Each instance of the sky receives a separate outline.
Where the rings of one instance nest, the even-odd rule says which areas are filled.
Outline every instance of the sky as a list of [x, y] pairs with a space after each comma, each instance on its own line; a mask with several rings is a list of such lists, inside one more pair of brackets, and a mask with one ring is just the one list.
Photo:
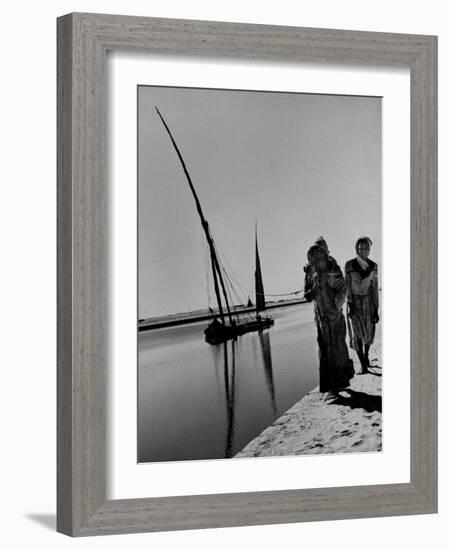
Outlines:
[[183, 156], [226, 269], [243, 301], [250, 295], [254, 300], [255, 224], [257, 219], [259, 249], [266, 299], [280, 299], [269, 294], [282, 294], [303, 288], [303, 268], [308, 248], [321, 234], [326, 239], [331, 253], [342, 267], [347, 260], [355, 256], [355, 240], [363, 234], [373, 239], [371, 258], [381, 265], [381, 240], [382, 162], [381, 155], [382, 98], [293, 93], [138, 86], [138, 237], [139, 319], [206, 308], [212, 291], [207, 246], [191, 192], [177, 155], [155, 110], [156, 105], [164, 117]]

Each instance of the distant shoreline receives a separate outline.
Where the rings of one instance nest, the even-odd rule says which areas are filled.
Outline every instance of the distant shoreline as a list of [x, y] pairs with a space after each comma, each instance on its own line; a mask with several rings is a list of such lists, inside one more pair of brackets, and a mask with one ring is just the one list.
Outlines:
[[[181, 325], [189, 324], [206, 320], [211, 320], [213, 317], [211, 313], [206, 310], [201, 310], [194, 312], [180, 313], [161, 317], [144, 319], [138, 321], [138, 331], [140, 332]], [[305, 299], [293, 299], [295, 300], [290, 300], [268, 303], [266, 305], [266, 310], [307, 303]], [[245, 307], [241, 306], [232, 310], [232, 313], [236, 316], [247, 313], [252, 313], [256, 311], [256, 307]]]

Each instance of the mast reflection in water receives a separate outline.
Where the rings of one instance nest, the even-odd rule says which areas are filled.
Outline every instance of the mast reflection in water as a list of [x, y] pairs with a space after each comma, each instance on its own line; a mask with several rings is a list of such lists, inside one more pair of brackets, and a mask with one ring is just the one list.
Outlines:
[[225, 385], [226, 407], [227, 424], [225, 450], [224, 456], [227, 458], [231, 458], [233, 454], [232, 450], [234, 437], [235, 405], [235, 341], [231, 341], [231, 358], [229, 366], [228, 349], [228, 344], [226, 341], [223, 345], [224, 349], [224, 375]]
[[229, 341], [217, 346], [205, 345], [202, 332], [205, 324], [199, 323], [139, 333], [138, 436], [138, 462], [231, 458], [318, 383], [318, 372], [315, 331], [310, 303], [271, 310], [276, 322], [269, 330], [247, 334], [235, 341]]
[[273, 414], [273, 418], [277, 418], [277, 412], [275, 390], [272, 360], [271, 351], [270, 336], [269, 332], [260, 332], [259, 335], [260, 345], [262, 353], [265, 376], [266, 381], [271, 401], [271, 405]]

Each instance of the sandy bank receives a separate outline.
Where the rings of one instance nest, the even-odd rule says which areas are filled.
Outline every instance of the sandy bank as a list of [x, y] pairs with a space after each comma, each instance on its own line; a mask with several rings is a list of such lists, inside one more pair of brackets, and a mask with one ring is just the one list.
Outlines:
[[[247, 445], [236, 457], [278, 456], [308, 454], [322, 454], [356, 452], [371, 452], [380, 451], [382, 446], [382, 401], [381, 397], [382, 387], [381, 345], [380, 329], [370, 353], [371, 365], [370, 374], [354, 376], [349, 387], [341, 392], [338, 397], [329, 399], [326, 394], [321, 394], [317, 388], [313, 390]], [[360, 370], [360, 365], [356, 356], [351, 350], [356, 372]]]

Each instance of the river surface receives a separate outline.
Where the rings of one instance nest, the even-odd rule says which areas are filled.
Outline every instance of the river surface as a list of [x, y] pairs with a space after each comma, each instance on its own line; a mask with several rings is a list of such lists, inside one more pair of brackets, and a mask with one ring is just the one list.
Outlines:
[[203, 332], [208, 322], [153, 330], [138, 334], [139, 363], [138, 382], [138, 462], [228, 458], [234, 455], [318, 384], [318, 354], [312, 304], [298, 304], [268, 311], [275, 321], [274, 326], [262, 332], [249, 333], [219, 346], [211, 346], [205, 342]]

